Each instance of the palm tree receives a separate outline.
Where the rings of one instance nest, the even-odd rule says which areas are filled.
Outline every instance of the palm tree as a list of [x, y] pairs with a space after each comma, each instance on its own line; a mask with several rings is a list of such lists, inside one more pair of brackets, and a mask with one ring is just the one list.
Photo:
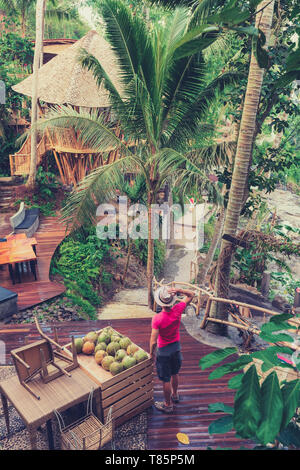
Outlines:
[[[162, 186], [174, 173], [175, 169], [180, 170], [179, 161], [183, 165], [188, 162], [195, 145], [195, 136], [209, 131], [205, 121], [205, 116], [218, 91], [235, 78], [232, 74], [223, 74], [208, 84], [204, 80], [205, 63], [201, 49], [201, 37], [197, 42], [197, 52], [190, 54], [184, 44], [185, 35], [189, 29], [190, 16], [186, 8], [177, 8], [166, 16], [163, 24], [157, 24], [150, 30], [142, 19], [132, 14], [131, 10], [120, 1], [106, 0], [102, 3], [102, 16], [106, 26], [106, 35], [116, 54], [119, 66], [122, 91], [118, 91], [99, 61], [83, 50], [80, 58], [82, 66], [92, 71], [99, 85], [103, 83], [109, 93], [112, 113], [116, 122], [109, 125], [102, 116], [96, 113], [76, 110], [65, 107], [51, 111], [46, 120], [40, 123], [41, 129], [62, 129], [69, 126], [80, 132], [82, 141], [105, 155], [113, 148], [122, 154], [122, 158], [112, 163], [98, 168], [87, 176], [72, 193], [63, 211], [64, 219], [69, 226], [75, 228], [88, 222], [95, 222], [97, 205], [111, 196], [118, 187], [125, 170], [144, 175], [147, 191], [148, 221], [148, 254], [147, 267], [148, 289], [148, 305], [152, 306], [152, 287], [154, 254], [152, 205], [156, 203], [157, 194]], [[112, 130], [117, 121], [125, 136], [125, 140], [121, 140]], [[203, 42], [203, 47], [214, 40], [214, 34], [208, 41], [209, 32]], [[199, 169], [201, 175], [205, 178], [205, 173]]]
[[[238, 228], [240, 215], [243, 203], [249, 167], [249, 163], [251, 159], [256, 126], [256, 119], [264, 73], [264, 69], [260, 67], [252, 50], [248, 77], [248, 81], [238, 139], [233, 173], [224, 225], [224, 234], [228, 235], [235, 236]], [[231, 243], [225, 240], [222, 240], [215, 284], [215, 290], [217, 297], [227, 298], [228, 293], [230, 274], [232, 247]], [[264, 0], [257, 7], [258, 14], [256, 17], [256, 27], [259, 27], [266, 37], [266, 46], [268, 45], [271, 29], [274, 6], [274, 1]], [[220, 303], [217, 309], [214, 305], [210, 314], [213, 317], [225, 320], [227, 319], [227, 313]], [[211, 322], [208, 327], [209, 331], [217, 334], [226, 335], [227, 331], [225, 326]]]
[[[10, 15], [11, 17], [20, 21], [21, 29], [21, 34], [24, 39], [28, 28], [28, 23], [31, 15], [34, 13], [36, 3], [36, 0], [0, 0], [0, 7], [5, 13]], [[71, 19], [78, 18], [78, 15], [76, 7], [63, 4], [66, 2], [59, 3], [58, 0], [48, 0], [49, 6], [45, 11], [45, 17], [52, 21], [63, 21]]]

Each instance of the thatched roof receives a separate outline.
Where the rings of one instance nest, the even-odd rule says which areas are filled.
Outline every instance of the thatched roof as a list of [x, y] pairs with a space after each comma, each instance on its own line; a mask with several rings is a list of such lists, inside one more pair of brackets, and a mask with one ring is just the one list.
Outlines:
[[[40, 68], [39, 73], [39, 83], [38, 96], [41, 101], [52, 104], [69, 104], [74, 106], [78, 106], [92, 108], [107, 107], [110, 105], [107, 92], [102, 85], [98, 88], [91, 72], [84, 70], [78, 62], [77, 57], [81, 48], [85, 49], [99, 60], [120, 93], [120, 84], [118, 78], [118, 68], [116, 58], [110, 45], [95, 31], [91, 31], [82, 38], [67, 48], [47, 63]], [[18, 84], [12, 87], [14, 91], [28, 96], [32, 96], [32, 75], [31, 75]]]

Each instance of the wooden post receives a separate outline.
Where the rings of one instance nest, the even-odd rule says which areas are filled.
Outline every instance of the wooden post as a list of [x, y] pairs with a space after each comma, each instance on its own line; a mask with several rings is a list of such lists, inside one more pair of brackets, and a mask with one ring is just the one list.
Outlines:
[[40, 63], [41, 55], [43, 48], [43, 29], [45, 5], [45, 0], [37, 0], [36, 9], [36, 37], [34, 55], [33, 71], [32, 94], [31, 121], [31, 150], [30, 169], [27, 184], [28, 187], [32, 187], [35, 185], [37, 161], [37, 131], [36, 127], [38, 108], [38, 72], [40, 67]]

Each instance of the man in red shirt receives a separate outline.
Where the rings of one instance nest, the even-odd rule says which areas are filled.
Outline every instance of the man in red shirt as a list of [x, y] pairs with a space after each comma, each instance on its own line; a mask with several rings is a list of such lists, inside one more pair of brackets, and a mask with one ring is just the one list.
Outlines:
[[[162, 311], [154, 316], [152, 320], [152, 329], [150, 341], [150, 357], [153, 358], [157, 345], [156, 358], [156, 366], [159, 379], [163, 382], [164, 402], [155, 402], [154, 406], [161, 411], [170, 414], [173, 410], [173, 406], [172, 402], [176, 403], [179, 401], [178, 388], [178, 373], [181, 367], [182, 359], [180, 343], [180, 336], [179, 332], [181, 317], [184, 310], [194, 297], [194, 292], [190, 290], [176, 289], [172, 289], [165, 286], [157, 289], [154, 296], [157, 304], [162, 307]], [[183, 300], [175, 304], [176, 300], [176, 295], [184, 295]]]

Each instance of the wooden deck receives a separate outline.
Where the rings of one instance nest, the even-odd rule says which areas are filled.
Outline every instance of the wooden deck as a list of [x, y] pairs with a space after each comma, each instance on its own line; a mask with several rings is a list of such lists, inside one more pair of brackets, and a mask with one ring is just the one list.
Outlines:
[[[182, 351], [184, 359], [182, 369], [180, 373], [180, 393], [183, 401], [177, 405], [174, 414], [168, 415], [161, 413], [152, 406], [148, 411], [148, 450], [205, 450], [209, 447], [215, 449], [219, 447], [237, 450], [242, 446], [252, 448], [253, 444], [238, 440], [233, 432], [222, 435], [209, 436], [208, 427], [211, 422], [223, 415], [219, 413], [213, 414], [208, 412], [208, 404], [221, 401], [229, 405], [233, 404], [234, 392], [228, 390], [226, 385], [228, 380], [232, 375], [224, 379], [209, 381], [208, 376], [211, 370], [201, 371], [198, 366], [199, 359], [215, 349], [200, 343], [190, 336], [182, 325], [181, 332]], [[149, 351], [149, 337], [151, 329], [151, 319], [117, 319], [109, 322], [105, 320], [57, 323], [60, 345], [68, 342], [71, 335], [80, 336], [94, 329], [99, 329], [110, 324], [118, 331], [129, 336], [141, 347]], [[24, 344], [24, 340], [27, 335], [31, 342], [39, 337], [34, 325], [10, 325], [0, 330], [0, 340], [5, 342], [6, 350], [7, 364], [11, 364], [10, 350]], [[162, 399], [162, 389], [161, 384], [155, 376], [154, 387], [154, 393], [156, 401]], [[179, 443], [175, 435], [179, 432], [185, 433], [189, 436], [190, 444], [186, 445]], [[53, 327], [49, 325], [43, 325], [43, 330], [52, 336]]]
[[[32, 273], [22, 274], [22, 283], [17, 283], [13, 285], [9, 276], [8, 267], [4, 266], [0, 273], [0, 285], [18, 294], [18, 306], [19, 310], [23, 310], [59, 295], [65, 291], [64, 285], [58, 282], [52, 282], [49, 278], [49, 270], [52, 257], [57, 247], [65, 237], [65, 228], [60, 221], [58, 217], [41, 217], [39, 229], [34, 235], [37, 241], [37, 281], [34, 281]], [[9, 225], [9, 216], [12, 215], [8, 213], [0, 227], [0, 237], [4, 237], [13, 231]]]

